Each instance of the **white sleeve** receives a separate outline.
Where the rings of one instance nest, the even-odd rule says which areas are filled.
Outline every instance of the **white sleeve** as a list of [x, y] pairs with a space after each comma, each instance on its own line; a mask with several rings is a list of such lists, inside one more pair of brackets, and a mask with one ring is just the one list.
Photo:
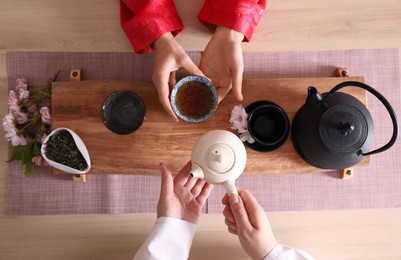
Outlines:
[[277, 244], [269, 253], [264, 259], [265, 260], [277, 260], [281, 259], [302, 260], [314, 260], [314, 258], [304, 251], [303, 251], [299, 249], [287, 246], [281, 244]]
[[164, 259], [162, 260], [172, 259], [179, 260], [184, 259], [188, 259], [189, 253], [196, 230], [196, 225], [180, 219], [169, 217], [158, 217], [151, 232], [134, 257], [134, 260], [151, 259]]

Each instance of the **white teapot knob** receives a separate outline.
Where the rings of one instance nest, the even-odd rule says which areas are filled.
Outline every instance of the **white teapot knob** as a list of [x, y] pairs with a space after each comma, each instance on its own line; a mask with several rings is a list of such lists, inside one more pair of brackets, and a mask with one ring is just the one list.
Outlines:
[[235, 162], [235, 156], [234, 152], [231, 148], [231, 147], [225, 144], [217, 143], [219, 144], [212, 145], [209, 149], [206, 154], [206, 163], [209, 169], [216, 173], [222, 174], [230, 170], [233, 166]]

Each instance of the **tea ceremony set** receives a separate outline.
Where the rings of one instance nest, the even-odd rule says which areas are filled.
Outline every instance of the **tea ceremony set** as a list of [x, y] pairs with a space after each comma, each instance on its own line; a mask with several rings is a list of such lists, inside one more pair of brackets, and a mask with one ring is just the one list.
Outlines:
[[[260, 206], [278, 243], [305, 251], [316, 259], [345, 260], [365, 259], [401, 260], [401, 146], [399, 128], [401, 109], [401, 4], [400, 0], [364, 1], [268, 0], [251, 38], [245, 37], [241, 44], [242, 72], [241, 100], [237, 91], [221, 88], [207, 59], [212, 41], [218, 36], [198, 16], [205, 2], [215, 6], [219, 0], [173, 0], [184, 28], [173, 38], [201, 72], [179, 67], [169, 82], [169, 108], [160, 99], [155, 78], [160, 52], [143, 53], [134, 47], [123, 23], [122, 3], [129, 2], [136, 6], [145, 1], [84, 1], [18, 0], [0, 2], [0, 113], [3, 128], [0, 143], [0, 260], [38, 259], [42, 260], [131, 259], [142, 247], [160, 219], [160, 200], [168, 171], [177, 182], [185, 171], [187, 183], [214, 184], [201, 207], [188, 259], [237, 260], [250, 259], [239, 236], [232, 233], [226, 221], [230, 199], [249, 192]], [[174, 232], [182, 238], [186, 234]]]
[[[384, 96], [363, 81], [362, 77], [350, 77], [348, 69], [339, 67], [336, 71], [338, 77], [310, 79], [257, 79], [244, 81], [243, 87], [244, 99], [243, 104], [236, 104], [232, 99], [224, 100], [219, 104], [216, 89], [208, 79], [200, 76], [185, 76], [175, 84], [170, 97], [173, 110], [180, 119], [180, 123], [172, 122], [156, 99], [157, 95], [149, 82], [81, 81], [81, 69], [71, 70], [71, 82], [53, 82], [52, 97], [53, 120], [52, 124], [53, 130], [44, 142], [41, 151], [45, 160], [56, 169], [73, 174], [75, 181], [85, 181], [85, 174], [108, 172], [132, 174], [151, 174], [158, 159], [161, 147], [177, 147], [164, 156], [174, 170], [178, 170], [182, 163], [181, 158], [192, 158], [192, 175], [215, 184], [222, 184], [229, 193], [236, 193], [234, 181], [241, 175], [288, 174], [311, 171], [312, 167], [327, 170], [341, 170], [343, 178], [350, 178], [355, 171], [354, 166], [369, 164], [369, 156], [387, 150], [395, 143], [398, 133], [398, 124], [394, 109]], [[374, 123], [366, 104], [366, 93], [374, 95], [384, 106], [392, 123], [393, 134], [387, 143], [376, 149], [371, 149], [374, 139]], [[57, 145], [49, 146], [51, 138], [64, 132], [69, 133], [75, 145], [73, 152], [81, 157], [85, 167], [77, 168], [63, 164], [69, 158], [51, 159], [47, 153], [57, 153]], [[74, 89], [84, 89], [88, 94], [73, 98]], [[272, 100], [259, 100], [265, 93], [278, 99]], [[65, 150], [58, 152], [68, 157]]]

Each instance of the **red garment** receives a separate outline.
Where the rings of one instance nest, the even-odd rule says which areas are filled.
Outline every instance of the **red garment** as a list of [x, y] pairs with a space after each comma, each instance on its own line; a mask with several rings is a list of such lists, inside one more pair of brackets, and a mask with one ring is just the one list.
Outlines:
[[[175, 36], [184, 29], [184, 27], [175, 7], [173, 0], [120, 0], [120, 9], [121, 25], [132, 45], [136, 53], [147, 53], [153, 51], [152, 43], [163, 34], [170, 31]], [[206, 24], [215, 25], [221, 25], [240, 32], [245, 36], [244, 41], [249, 41], [260, 19], [265, 8], [266, 0], [206, 0], [197, 18]]]

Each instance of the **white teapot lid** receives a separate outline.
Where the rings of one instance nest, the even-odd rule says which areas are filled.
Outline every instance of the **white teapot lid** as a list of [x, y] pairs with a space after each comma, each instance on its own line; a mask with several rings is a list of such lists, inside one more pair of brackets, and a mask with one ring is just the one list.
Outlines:
[[214, 172], [219, 174], [227, 172], [232, 168], [235, 162], [235, 154], [231, 147], [226, 144], [219, 143], [212, 145], [209, 149], [206, 154], [206, 164], [208, 168]]

